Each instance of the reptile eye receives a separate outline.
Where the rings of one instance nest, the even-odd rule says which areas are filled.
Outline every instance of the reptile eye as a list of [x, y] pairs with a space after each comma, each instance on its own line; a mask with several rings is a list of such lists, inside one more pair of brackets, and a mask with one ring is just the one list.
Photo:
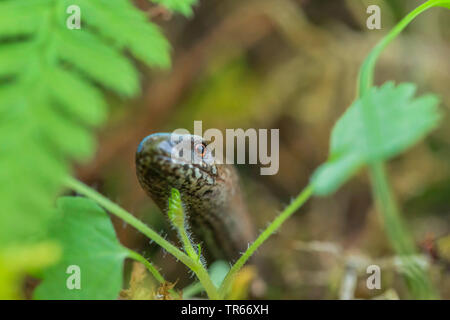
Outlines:
[[200, 155], [203, 158], [205, 155], [207, 150], [205, 145], [203, 143], [200, 143], [196, 144], [194, 148], [196, 153]]

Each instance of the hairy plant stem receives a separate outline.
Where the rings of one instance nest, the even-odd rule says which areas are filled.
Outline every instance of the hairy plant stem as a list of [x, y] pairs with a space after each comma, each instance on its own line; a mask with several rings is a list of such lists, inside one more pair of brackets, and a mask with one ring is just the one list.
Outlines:
[[161, 284], [165, 282], [165, 280], [158, 270], [146, 259], [143, 256], [136, 252], [130, 249], [126, 248], [125, 248], [128, 252], [128, 257], [143, 264], [154, 277], [157, 281]]
[[[228, 291], [235, 277], [239, 271], [252, 255], [267, 238], [279, 229], [283, 222], [288, 218], [296, 211], [309, 199], [313, 192], [312, 186], [307, 186], [293, 202], [279, 215], [275, 219], [258, 237], [232, 267], [225, 278], [219, 290], [213, 284], [207, 271], [199, 259], [194, 259], [184, 253], [162, 237], [155, 231], [136, 218], [131, 214], [96, 191], [79, 181], [71, 177], [66, 177], [65, 182], [66, 186], [93, 200], [110, 212], [134, 227], [174, 256], [192, 270], [196, 275], [207, 294], [209, 298], [214, 300], [224, 298]], [[164, 280], [160, 273], [145, 258], [133, 251], [129, 250], [129, 257], [141, 262], [145, 265], [158, 281], [163, 282]], [[190, 249], [195, 253], [193, 257], [198, 257], [191, 245]]]
[[[191, 240], [190, 240], [186, 230], [185, 221], [181, 226], [176, 224], [173, 224], [177, 231], [179, 238], [183, 245], [183, 247], [185, 251], [188, 256], [196, 261], [200, 261], [200, 253], [197, 253], [197, 252], [193, 247]], [[184, 211], [183, 213], [183, 221], [184, 219]]]
[[219, 293], [221, 297], [225, 297], [229, 290], [232, 284], [235, 277], [239, 271], [244, 265], [252, 255], [269, 237], [271, 235], [278, 230], [285, 220], [287, 219], [294, 213], [309, 199], [313, 192], [313, 189], [311, 185], [308, 185], [294, 200], [290, 205], [286, 207], [284, 211], [275, 218], [269, 225], [257, 238], [249, 247], [244, 253], [236, 262], [232, 267], [226, 276], [221, 285], [219, 289]]
[[[383, 161], [369, 163], [369, 169], [374, 196], [382, 215], [387, 235], [395, 251], [401, 256], [404, 263], [406, 279], [412, 294], [417, 298], [428, 299], [438, 297], [427, 274], [423, 268], [418, 265], [416, 261], [405, 258], [417, 252], [416, 251], [413, 239], [405, 228], [402, 220], [400, 211], [391, 189]], [[421, 13], [432, 7], [444, 5], [450, 7], [450, 0], [431, 0], [424, 3], [412, 11], [395, 26], [374, 48], [365, 60], [360, 69], [358, 85], [359, 85], [359, 97], [363, 99], [373, 85], [375, 65], [378, 58], [381, 53], [390, 42], [398, 36], [403, 29]], [[367, 115], [365, 118], [370, 119], [369, 109], [365, 108]]]
[[[138, 253], [128, 248], [125, 248], [128, 253], [128, 257], [143, 264], [147, 269], [160, 284], [162, 284], [166, 283], [166, 281], [159, 271], [158, 272], [157, 268], [144, 257]], [[172, 296], [176, 298], [180, 298], [180, 294], [173, 289], [168, 290]]]
[[204, 266], [198, 261], [191, 258], [176, 247], [166, 240], [155, 231], [136, 218], [131, 214], [99, 193], [77, 180], [71, 177], [66, 177], [64, 182], [66, 186], [93, 200], [110, 212], [134, 227], [178, 259], [194, 272], [203, 286], [210, 299], [219, 299], [219, 295], [217, 289], [212, 282]]

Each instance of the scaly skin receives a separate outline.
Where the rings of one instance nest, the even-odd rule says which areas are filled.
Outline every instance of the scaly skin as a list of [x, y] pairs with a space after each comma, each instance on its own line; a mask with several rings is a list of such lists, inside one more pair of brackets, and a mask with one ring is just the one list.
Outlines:
[[[194, 240], [202, 242], [202, 248], [205, 248], [207, 260], [214, 259], [236, 260], [240, 255], [254, 239], [254, 231], [241, 195], [237, 173], [232, 165], [218, 163], [214, 158], [200, 137], [191, 135], [178, 135], [176, 141], [171, 141], [171, 133], [157, 133], [149, 136], [142, 141], [138, 148], [136, 155], [136, 167], [138, 180], [143, 188], [163, 212], [167, 213], [168, 199], [172, 187], [180, 190], [181, 198]], [[188, 146], [191, 153], [187, 160], [176, 152], [180, 146]]]

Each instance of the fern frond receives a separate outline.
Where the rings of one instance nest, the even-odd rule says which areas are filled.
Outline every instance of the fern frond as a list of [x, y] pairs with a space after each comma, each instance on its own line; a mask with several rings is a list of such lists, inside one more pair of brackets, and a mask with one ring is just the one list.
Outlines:
[[188, 17], [192, 16], [193, 12], [192, 10], [192, 6], [196, 4], [199, 1], [195, 0], [151, 0], [152, 2], [163, 5], [164, 6], [170, 10], [175, 11], [173, 12], [178, 12]]
[[142, 12], [135, 10], [134, 6], [127, 1], [113, 1], [103, 0], [97, 1], [83, 0], [79, 3], [84, 9], [86, 23], [94, 28], [105, 37], [114, 40], [115, 44], [122, 48], [128, 49], [136, 58], [141, 60], [151, 66], [170, 67], [170, 60], [168, 54], [169, 44], [161, 35], [158, 27], [147, 22], [147, 16]]
[[27, 62], [29, 53], [28, 52], [32, 50], [32, 46], [30, 42], [24, 42], [26, 41], [12, 44], [5, 46], [0, 46], [0, 78], [9, 76], [14, 75], [18, 73], [26, 67]]
[[[92, 155], [95, 145], [91, 127], [100, 125], [106, 118], [106, 107], [101, 88], [109, 89], [122, 96], [132, 96], [139, 92], [138, 73], [132, 62], [125, 54], [129, 53], [149, 66], [169, 67], [169, 44], [157, 27], [148, 21], [144, 13], [135, 8], [129, 0], [1, 0], [0, 6], [0, 247], [16, 242], [32, 241], [46, 230], [47, 223], [52, 214], [52, 204], [60, 189], [61, 181], [69, 172], [69, 160], [83, 160]], [[66, 27], [67, 7], [71, 5], [78, 5], [81, 10], [81, 30], [70, 30]]]
[[116, 50], [107, 45], [106, 43], [100, 42], [97, 36], [89, 31], [83, 29], [74, 31], [61, 28], [55, 34], [56, 49], [59, 58], [71, 64], [93, 80], [101, 84], [110, 89], [127, 96], [131, 96], [137, 93], [139, 89], [138, 74], [131, 62], [126, 59]]
[[21, 0], [9, 1], [5, 0], [0, 2], [0, 35], [3, 37], [21, 36], [30, 34], [34, 34], [36, 30], [40, 27], [42, 20], [51, 4], [52, 0]]
[[[74, 72], [71, 72], [62, 67], [59, 67], [49, 71], [48, 84], [51, 96], [57, 104], [58, 103], [70, 116], [74, 116], [78, 120], [89, 125], [99, 125], [106, 119], [106, 108], [101, 91], [87, 82], [85, 78]], [[91, 106], [88, 108], [79, 108], [80, 104], [82, 106]], [[72, 93], [78, 92], [75, 100]]]

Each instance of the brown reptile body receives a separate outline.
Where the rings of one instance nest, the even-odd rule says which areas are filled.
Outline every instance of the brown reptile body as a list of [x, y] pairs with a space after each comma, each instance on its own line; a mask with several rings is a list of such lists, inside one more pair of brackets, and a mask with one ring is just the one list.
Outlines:
[[[200, 137], [191, 135], [177, 135], [175, 140], [169, 133], [157, 133], [146, 137], [139, 146], [136, 155], [136, 168], [138, 180], [145, 191], [165, 214], [168, 206], [168, 198], [172, 187], [179, 190], [187, 218], [190, 225], [194, 241], [202, 243], [207, 259], [224, 259], [230, 261], [235, 261], [254, 239], [254, 231], [245, 206], [239, 186], [238, 177], [233, 165], [217, 163], [212, 155], [205, 142]], [[178, 152], [180, 146], [188, 146], [191, 154], [187, 157]]]

